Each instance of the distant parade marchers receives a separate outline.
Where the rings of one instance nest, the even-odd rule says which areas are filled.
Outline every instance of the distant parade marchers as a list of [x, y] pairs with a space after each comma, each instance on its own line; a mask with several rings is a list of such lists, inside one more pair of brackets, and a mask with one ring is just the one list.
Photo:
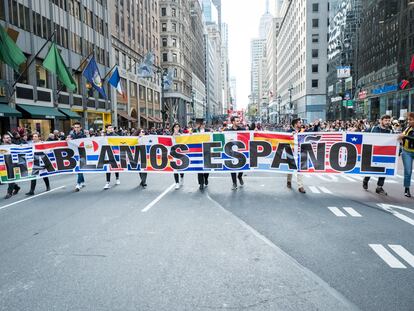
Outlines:
[[367, 190], [370, 175], [379, 177], [375, 193], [382, 195], [388, 195], [383, 188], [386, 176], [393, 176], [396, 172], [396, 164], [401, 154], [404, 167], [404, 196], [411, 197], [410, 188], [414, 157], [414, 113], [409, 113], [406, 125], [385, 114], [375, 125], [364, 120], [326, 122], [316, 121], [312, 124], [304, 125], [301, 119], [294, 119], [290, 125], [241, 125], [238, 116], [231, 117], [230, 124], [224, 123], [218, 127], [206, 128], [205, 122], [199, 120], [194, 127], [181, 128], [180, 124], [174, 124], [170, 129], [129, 130], [117, 129], [110, 125], [106, 125], [104, 130], [83, 130], [79, 122], [75, 122], [68, 136], [56, 130], [43, 142], [39, 133], [30, 133], [23, 128], [3, 135], [3, 147], [0, 158], [0, 172], [3, 183], [8, 183], [6, 199], [19, 193], [20, 187], [17, 182], [27, 180], [31, 182], [29, 191], [25, 195], [35, 195], [36, 178], [43, 178], [47, 191], [51, 190], [49, 177], [64, 173], [77, 173], [77, 180], [75, 191], [80, 191], [85, 185], [84, 173], [106, 173], [105, 190], [110, 189], [111, 172], [116, 174], [116, 184], [120, 184], [120, 172], [136, 172], [140, 174], [141, 180], [140, 187], [147, 188], [147, 174], [156, 172], [173, 173], [176, 190], [183, 184], [184, 173], [197, 173], [199, 186], [201, 192], [208, 184], [209, 173], [231, 173], [233, 191], [244, 185], [243, 173], [249, 171], [279, 172], [287, 174], [287, 188], [292, 189], [292, 176], [296, 175], [299, 193], [306, 193], [301, 173], [318, 174], [357, 174], [365, 176], [362, 183], [363, 189]]

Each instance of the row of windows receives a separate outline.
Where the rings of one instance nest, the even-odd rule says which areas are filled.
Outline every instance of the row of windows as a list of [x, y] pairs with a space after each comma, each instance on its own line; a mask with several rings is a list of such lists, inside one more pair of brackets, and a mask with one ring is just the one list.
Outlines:
[[[81, 5], [79, 0], [69, 0], [69, 13], [86, 24], [105, 37], [109, 36], [108, 35], [108, 23], [103, 20], [96, 15], [85, 6], [84, 5], [83, 9], [81, 13]], [[54, 0], [57, 1], [59, 0]]]

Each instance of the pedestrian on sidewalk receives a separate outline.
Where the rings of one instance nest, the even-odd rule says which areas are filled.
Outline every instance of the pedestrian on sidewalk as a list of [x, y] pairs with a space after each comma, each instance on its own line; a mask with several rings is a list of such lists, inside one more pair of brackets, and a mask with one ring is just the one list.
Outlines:
[[399, 135], [399, 138], [402, 142], [402, 158], [404, 169], [404, 195], [407, 197], [411, 197], [410, 189], [414, 158], [414, 112], [410, 112], [408, 115], [408, 124], [407, 128], [403, 132], [403, 133]]
[[[380, 121], [378, 125], [371, 128], [370, 132], [373, 133], [381, 133], [390, 134], [394, 133], [391, 124], [391, 116], [387, 115], [383, 115], [382, 117], [381, 115]], [[383, 188], [385, 181], [385, 177], [379, 177], [378, 180], [377, 184], [376, 193], [382, 195], [387, 195], [387, 193]], [[369, 175], [363, 179], [363, 189], [368, 190], [368, 183], [370, 179]]]

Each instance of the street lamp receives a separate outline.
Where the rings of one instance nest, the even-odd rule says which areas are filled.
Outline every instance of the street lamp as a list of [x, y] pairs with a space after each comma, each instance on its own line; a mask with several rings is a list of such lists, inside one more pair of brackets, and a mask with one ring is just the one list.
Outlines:
[[280, 94], [279, 94], [277, 99], [278, 101], [278, 124], [282, 123], [281, 122], [280, 113], [281, 104], [282, 102], [282, 98]]
[[293, 86], [291, 83], [288, 90], [289, 92], [289, 122], [291, 122], [292, 114], [293, 105], [292, 100], [292, 96]]

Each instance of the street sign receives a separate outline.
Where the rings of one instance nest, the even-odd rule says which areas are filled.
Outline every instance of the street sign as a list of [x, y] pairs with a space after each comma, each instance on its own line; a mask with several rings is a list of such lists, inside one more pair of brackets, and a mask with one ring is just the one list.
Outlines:
[[341, 103], [343, 103], [343, 106], [350, 109], [354, 107], [354, 101], [352, 100], [345, 100]]
[[349, 78], [351, 75], [351, 67], [349, 66], [338, 66], [337, 69], [337, 78], [340, 79], [345, 78]]

